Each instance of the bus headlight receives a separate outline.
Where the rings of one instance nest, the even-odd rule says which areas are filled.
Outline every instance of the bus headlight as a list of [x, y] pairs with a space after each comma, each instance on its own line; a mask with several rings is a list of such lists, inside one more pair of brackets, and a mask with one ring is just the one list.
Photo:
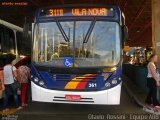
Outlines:
[[44, 81], [42, 79], [40, 82], [39, 80], [39, 85], [42, 86], [44, 85]]
[[39, 80], [36, 76], [34, 79], [34, 82], [38, 82]]
[[105, 85], [107, 88], [111, 86], [112, 85], [108, 82], [106, 82]]
[[31, 78], [33, 78], [33, 75], [31, 75]]
[[117, 79], [113, 79], [112, 82], [113, 85], [117, 84]]
[[117, 79], [120, 81], [123, 79], [120, 77]]

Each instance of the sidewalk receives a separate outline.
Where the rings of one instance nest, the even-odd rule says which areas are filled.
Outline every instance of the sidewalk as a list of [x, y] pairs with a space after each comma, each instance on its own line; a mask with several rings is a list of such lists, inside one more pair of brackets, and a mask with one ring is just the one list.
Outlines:
[[123, 75], [123, 86], [127, 92], [128, 94], [138, 106], [143, 107], [144, 105], [144, 103], [147, 93], [141, 88], [129, 79], [127, 76]]

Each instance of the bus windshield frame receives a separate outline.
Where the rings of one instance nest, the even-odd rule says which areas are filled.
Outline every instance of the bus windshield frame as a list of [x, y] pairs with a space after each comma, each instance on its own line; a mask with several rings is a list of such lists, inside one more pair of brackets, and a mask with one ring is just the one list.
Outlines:
[[[58, 20], [58, 19], [50, 21], [35, 23], [33, 39], [33, 55], [32, 59], [34, 64], [40, 66], [64, 68], [69, 67], [83, 68], [102, 67], [108, 67], [117, 66], [119, 63], [121, 59], [121, 44], [120, 25], [119, 23], [115, 21], [111, 21], [94, 19], [94, 16], [92, 19], [84, 20], [65, 20], [63, 21], [62, 19]], [[60, 48], [52, 48], [53, 51], [57, 50], [57, 53], [52, 54], [48, 59], [47, 55], [50, 52], [45, 52], [48, 51], [48, 47], [51, 43], [54, 46], [53, 44], [58, 44], [50, 41], [54, 41], [52, 40], [48, 40], [51, 42], [45, 46], [44, 42], [49, 41], [45, 39], [52, 39], [46, 36], [46, 34], [50, 34], [49, 31], [53, 31], [53, 29], [59, 31], [56, 33], [54, 33], [57, 37], [54, 37], [54, 40], [60, 35], [61, 39], [63, 39], [63, 43], [62, 40], [59, 45]], [[99, 36], [98, 40], [103, 39], [107, 38], [110, 39], [106, 41], [104, 40], [100, 42], [93, 39], [93, 37]], [[57, 49], [59, 49], [59, 51], [68, 52], [66, 56], [58, 54], [57, 55], [58, 51]], [[65, 60], [68, 59], [71, 63], [69, 66], [65, 65], [64, 60]], [[48, 31], [44, 29], [42, 31], [43, 27], [49, 28], [49, 26], [53, 26]], [[106, 33], [105, 31], [100, 31], [104, 29], [111, 32], [113, 33], [104, 34]], [[96, 53], [89, 55], [91, 53], [88, 49], [92, 49], [92, 52], [96, 50]], [[104, 50], [98, 50], [102, 45]], [[64, 48], [69, 45], [72, 49]], [[40, 42], [39, 44], [39, 41], [43, 41], [43, 46]], [[70, 28], [65, 24], [70, 24]], [[114, 32], [115, 30], [115, 35], [112, 31], [112, 28]], [[49, 36], [53, 38], [53, 35], [49, 35]], [[108, 59], [109, 63], [106, 63], [107, 59]], [[94, 49], [93, 46], [98, 46]], [[112, 52], [108, 50], [112, 49], [113, 49]], [[78, 35], [80, 31], [81, 35]], [[92, 44], [91, 41], [91, 36], [92, 37]], [[41, 53], [41, 56], [37, 55]], [[81, 31], [86, 31], [82, 33]], [[106, 44], [107, 42], [106, 47], [105, 46], [105, 42]], [[87, 44], [91, 44], [89, 45], [87, 47]], [[99, 35], [102, 32], [103, 34]], [[97, 55], [97, 54], [101, 54], [102, 55]], [[80, 48], [77, 47], [80, 46]], [[43, 55], [42, 53], [43, 50]], [[104, 55], [106, 54], [107, 56]], [[85, 56], [86, 58], [83, 57]], [[108, 57], [111, 56], [113, 57]]]

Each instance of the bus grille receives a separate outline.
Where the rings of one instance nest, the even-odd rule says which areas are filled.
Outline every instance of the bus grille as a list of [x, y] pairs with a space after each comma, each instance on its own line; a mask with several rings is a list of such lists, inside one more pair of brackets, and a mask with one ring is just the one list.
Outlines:
[[88, 79], [92, 79], [90, 80], [95, 81], [97, 78], [102, 79], [102, 76], [97, 76], [97, 75], [90, 77], [92, 76], [85, 76], [85, 79], [83, 75], [77, 75], [63, 74], [54, 74], [50, 76], [52, 77], [52, 79], [56, 81], [69, 81], [74, 78], [75, 79], [74, 82], [76, 82], [83, 79], [83, 82], [86, 82], [87, 80]]

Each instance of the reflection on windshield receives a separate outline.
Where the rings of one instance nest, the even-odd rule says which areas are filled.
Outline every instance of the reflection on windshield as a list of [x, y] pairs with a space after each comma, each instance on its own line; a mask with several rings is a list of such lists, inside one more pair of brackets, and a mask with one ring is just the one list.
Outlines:
[[[70, 67], [74, 64], [76, 68], [77, 67], [88, 67], [107, 66], [111, 66], [115, 65], [119, 62], [120, 58], [120, 45], [119, 26], [116, 22], [111, 22], [97, 21], [89, 37], [88, 42], [84, 42], [84, 39], [86, 35], [91, 24], [91, 21], [76, 21], [75, 32], [75, 42], [73, 39], [74, 27], [74, 23], [75, 22], [72, 21], [68, 22], [60, 22], [61, 25], [63, 30], [69, 39], [69, 41], [66, 41], [63, 36], [56, 23], [55, 22], [45, 23], [40, 23], [35, 30], [34, 41], [34, 46], [33, 59], [37, 64], [61, 67], [66, 67], [64, 63], [65, 58], [73, 59], [73, 54], [75, 54], [75, 58], [74, 63], [71, 64]], [[73, 49], [74, 47], [74, 51], [73, 53]]]

